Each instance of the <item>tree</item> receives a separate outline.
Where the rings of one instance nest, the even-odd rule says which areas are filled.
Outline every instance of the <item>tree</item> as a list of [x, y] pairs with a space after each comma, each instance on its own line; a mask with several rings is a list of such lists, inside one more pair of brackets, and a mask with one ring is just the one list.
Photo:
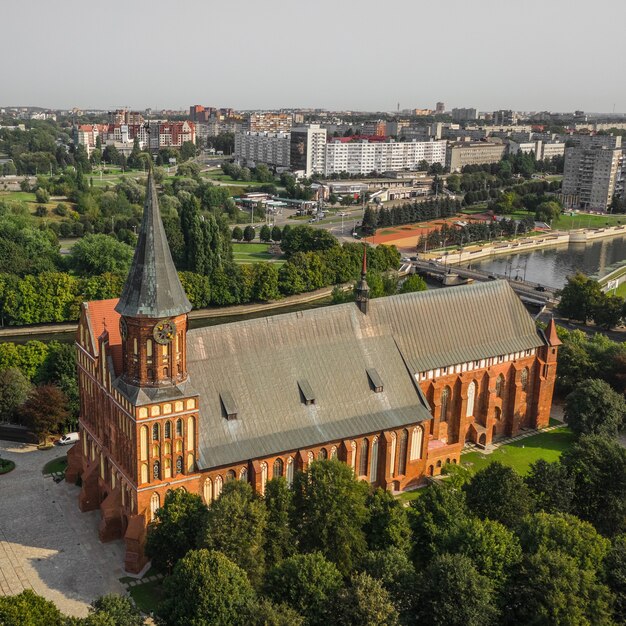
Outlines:
[[43, 187], [39, 187], [35, 193], [35, 198], [37, 203], [42, 204], [47, 204], [50, 200], [50, 196], [47, 190]]
[[400, 288], [400, 293], [407, 293], [423, 291], [427, 290], [427, 285], [423, 278], [417, 274], [410, 274], [403, 282]]
[[499, 462], [494, 462], [475, 474], [471, 481], [464, 486], [468, 508], [481, 519], [491, 519], [500, 522], [509, 527], [515, 527], [532, 508], [531, 494], [518, 473], [510, 467], [505, 466]]
[[191, 141], [186, 141], [182, 143], [180, 151], [180, 157], [181, 161], [185, 161], [192, 158], [196, 157], [196, 148], [195, 144]]
[[307, 225], [291, 227], [287, 232], [284, 228], [282, 235], [281, 248], [289, 257], [299, 252], [318, 252], [331, 249], [339, 244], [337, 240], [329, 231], [313, 228]]
[[176, 565], [171, 576], [166, 578], [164, 584], [165, 599], [159, 608], [158, 612], [165, 626], [201, 626], [208, 623], [214, 626], [246, 626], [250, 623], [256, 597], [253, 589], [244, 571], [220, 552], [202, 549], [189, 551]]
[[71, 249], [68, 259], [71, 267], [81, 274], [96, 275], [108, 272], [126, 274], [129, 270], [133, 255], [133, 248], [108, 235], [102, 234], [90, 234], [77, 241]]
[[536, 552], [526, 556], [515, 580], [511, 586], [504, 623], [513, 625], [524, 624], [592, 624], [596, 626], [608, 626], [612, 625], [610, 606], [610, 592], [605, 586], [599, 583], [594, 572], [580, 567], [574, 558], [561, 551], [549, 551], [543, 548]]
[[30, 382], [17, 367], [10, 367], [5, 369], [0, 370], [0, 421], [13, 422], [18, 408], [21, 405], [25, 402], [29, 395], [32, 387]]
[[626, 450], [615, 440], [595, 435], [583, 435], [571, 448], [563, 453], [561, 461], [574, 479], [574, 493], [572, 513], [584, 520], [591, 522], [599, 532], [606, 536], [610, 536], [626, 531]]
[[252, 626], [305, 626], [305, 620], [300, 614], [285, 603], [273, 603], [267, 599], [263, 598], [258, 603], [254, 609], [253, 621], [251, 622]]
[[409, 518], [413, 535], [413, 558], [419, 564], [424, 566], [428, 564], [433, 557], [442, 551], [450, 535], [457, 532], [463, 521], [468, 515], [464, 492], [458, 489], [454, 489], [446, 485], [438, 485], [424, 491], [423, 495], [411, 503], [411, 513]]
[[558, 221], [561, 213], [561, 208], [558, 202], [552, 201], [546, 201], [538, 205], [535, 212], [535, 219], [550, 224], [554, 221]]
[[268, 562], [277, 563], [294, 553], [296, 548], [294, 534], [290, 523], [293, 516], [293, 492], [288, 485], [284, 477], [278, 477], [267, 482], [265, 492], [265, 500], [267, 512], [267, 524], [265, 554]]
[[280, 226], [274, 225], [271, 231], [271, 239], [275, 242], [279, 242], [281, 241], [282, 233]]
[[496, 589], [501, 588], [506, 582], [514, 568], [521, 562], [522, 552], [519, 541], [515, 534], [499, 522], [488, 519], [482, 520], [475, 518], [465, 518], [456, 531], [448, 537], [446, 544], [446, 551], [457, 554], [463, 554], [470, 558], [476, 569], [480, 574], [488, 578]]
[[378, 223], [378, 214], [376, 210], [368, 206], [364, 210], [364, 216], [362, 222], [362, 231], [366, 234], [370, 235], [374, 233], [377, 227]]
[[254, 283], [252, 296], [254, 300], [264, 302], [279, 299], [281, 295], [278, 287], [279, 283], [279, 273], [276, 265], [266, 262], [254, 263], [253, 269]]
[[368, 517], [366, 502], [368, 487], [364, 482], [357, 481], [351, 468], [338, 460], [329, 460], [312, 462], [306, 472], [297, 472], [294, 482], [294, 494], [295, 522], [300, 548], [304, 551], [319, 551], [330, 560], [334, 562], [342, 573], [346, 575], [351, 572], [366, 549], [366, 540], [362, 528]]
[[94, 626], [128, 626], [143, 626], [145, 621], [140, 612], [132, 602], [129, 597], [112, 594], [98, 597], [90, 606], [90, 616], [86, 620], [88, 626], [91, 626], [90, 617], [94, 616], [101, 619], [94, 622]]
[[239, 242], [242, 241], [243, 237], [243, 232], [242, 230], [239, 226], [235, 226], [232, 231], [232, 239]]
[[266, 576], [265, 587], [270, 598], [277, 602], [285, 602], [306, 618], [308, 626], [322, 626], [332, 621], [332, 610], [338, 593], [342, 587], [342, 578], [336, 566], [317, 552], [307, 554], [298, 554], [284, 560], [272, 569]]
[[198, 530], [204, 524], [207, 513], [206, 507], [199, 496], [188, 492], [182, 489], [174, 489], [167, 492], [163, 505], [156, 511], [156, 523], [151, 525], [148, 530], [145, 550], [148, 557], [152, 559], [152, 563], [155, 568], [162, 571], [170, 572], [176, 563], [190, 550], [195, 548]]
[[50, 434], [57, 432], [59, 427], [69, 415], [67, 408], [67, 399], [59, 387], [52, 385], [43, 385], [35, 388], [20, 409], [20, 415], [23, 423], [33, 431], [41, 441], [45, 441]]
[[616, 392], [605, 381], [598, 379], [587, 379], [567, 396], [564, 415], [569, 427], [578, 435], [587, 434], [592, 434], [616, 437], [618, 432], [622, 428], [626, 414], [626, 402], [623, 395]]
[[531, 515], [524, 519], [519, 530], [519, 535], [522, 547], [526, 555], [536, 553], [543, 549], [547, 551], [561, 551], [574, 559], [579, 567], [597, 572], [610, 548], [610, 542], [601, 536], [590, 523], [581, 520], [573, 515], [561, 513], [550, 514], [541, 512]]
[[483, 626], [496, 623], [498, 614], [494, 600], [494, 594], [490, 580], [479, 574], [469, 558], [464, 555], [452, 555], [444, 553], [435, 557], [424, 573], [419, 585], [420, 592], [417, 607], [418, 620], [430, 626]]
[[253, 241], [256, 235], [254, 228], [250, 225], [247, 225], [244, 230], [243, 233], [243, 237], [246, 242], [250, 242]]
[[271, 231], [270, 227], [266, 224], [265, 224], [261, 227], [260, 232], [260, 241], [265, 242], [266, 242], [270, 241], [271, 237]]
[[623, 298], [617, 295], [609, 295], [603, 294], [592, 313], [593, 319], [597, 325], [607, 329], [617, 326], [623, 318], [626, 304]]
[[351, 577], [349, 587], [340, 592], [337, 605], [339, 609], [334, 621], [341, 626], [396, 626], [399, 621], [398, 613], [392, 602], [389, 594], [380, 581], [375, 579], [364, 573], [358, 573]]
[[36, 594], [32, 590], [28, 589], [14, 596], [0, 596], [0, 625], [5, 626], [63, 626], [66, 622], [65, 618], [53, 603]]
[[200, 528], [198, 542], [201, 547], [220, 551], [245, 571], [254, 585], [258, 585], [263, 575], [265, 565], [264, 546], [267, 523], [267, 513], [264, 502], [253, 491], [249, 483], [237, 480], [225, 483], [221, 496], [211, 504], [204, 523]]
[[563, 289], [557, 294], [560, 298], [558, 306], [559, 312], [566, 317], [586, 323], [588, 319], [593, 318], [593, 314], [597, 309], [598, 303], [602, 301], [603, 294], [598, 283], [579, 272], [572, 277], [567, 277], [567, 283]]
[[572, 477], [568, 472], [565, 466], [558, 461], [550, 462], [540, 459], [531, 465], [529, 472], [523, 479], [533, 495], [536, 510], [551, 513], [561, 512], [566, 513], [570, 511], [574, 494], [574, 482]]
[[394, 604], [400, 615], [403, 623], [409, 623], [415, 604], [416, 571], [406, 552], [396, 547], [391, 547], [384, 550], [371, 551], [366, 554], [361, 563], [362, 569], [372, 577], [380, 581], [385, 589], [389, 592]]
[[603, 579], [613, 594], [615, 599], [614, 606], [614, 618], [616, 623], [626, 623], [626, 535], [622, 534], [614, 537], [610, 550], [604, 562], [603, 567], [604, 568]]
[[364, 528], [369, 548], [373, 550], [381, 550], [391, 547], [396, 547], [407, 552], [410, 548], [411, 531], [405, 509], [401, 504], [390, 492], [378, 488], [368, 495], [367, 506], [369, 518]]

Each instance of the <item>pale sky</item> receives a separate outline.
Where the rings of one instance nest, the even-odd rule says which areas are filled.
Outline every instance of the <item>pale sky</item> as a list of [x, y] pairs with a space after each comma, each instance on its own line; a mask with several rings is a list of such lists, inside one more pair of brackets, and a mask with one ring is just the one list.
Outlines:
[[54, 108], [187, 108], [191, 103], [240, 109], [294, 107], [388, 111], [400, 108], [434, 108], [436, 101], [444, 101], [447, 108], [469, 106], [485, 111], [499, 109], [571, 111], [626, 112], [626, 0], [449, 0], [445, 2], [414, 0], [238, 0], [106, 0], [32, 0], [28, 3], [4, 0], [0, 4], [0, 106], [38, 106]]

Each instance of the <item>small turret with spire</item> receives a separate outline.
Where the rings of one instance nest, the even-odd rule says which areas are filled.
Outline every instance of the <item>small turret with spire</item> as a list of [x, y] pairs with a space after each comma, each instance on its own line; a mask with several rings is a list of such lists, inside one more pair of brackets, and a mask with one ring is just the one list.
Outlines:
[[364, 243], [363, 253], [361, 278], [356, 287], [355, 300], [358, 307], [363, 314], [367, 314], [369, 305], [369, 298], [370, 290], [366, 279], [367, 271], [367, 245]]

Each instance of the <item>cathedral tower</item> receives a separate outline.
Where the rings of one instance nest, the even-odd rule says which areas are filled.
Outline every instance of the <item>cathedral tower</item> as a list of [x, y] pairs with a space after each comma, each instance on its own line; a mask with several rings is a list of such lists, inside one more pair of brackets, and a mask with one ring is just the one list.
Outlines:
[[178, 277], [171, 255], [160, 215], [153, 173], [149, 171], [146, 198], [140, 232], [131, 268], [120, 299], [115, 309], [120, 315], [120, 333], [122, 341], [123, 361], [122, 379], [125, 383], [134, 387], [160, 387], [180, 384], [187, 379], [186, 352], [187, 315], [191, 307]]

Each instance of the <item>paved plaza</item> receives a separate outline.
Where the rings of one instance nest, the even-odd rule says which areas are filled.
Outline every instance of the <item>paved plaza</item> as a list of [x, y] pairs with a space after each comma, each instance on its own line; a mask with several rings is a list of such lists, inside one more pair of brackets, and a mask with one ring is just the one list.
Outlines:
[[86, 616], [89, 603], [100, 595], [108, 593], [125, 593], [125, 588], [118, 580], [125, 575], [123, 569], [124, 546], [121, 540], [102, 545], [98, 539], [99, 511], [81, 513], [78, 508], [78, 488], [65, 482], [55, 483], [51, 476], [44, 477], [41, 471], [47, 462], [68, 452], [69, 447], [56, 447], [42, 452], [31, 445], [0, 441], [0, 456], [15, 461], [16, 467], [12, 472], [0, 476], [0, 594], [8, 595], [18, 593], [27, 587], [52, 601], [65, 613], [77, 616]]

